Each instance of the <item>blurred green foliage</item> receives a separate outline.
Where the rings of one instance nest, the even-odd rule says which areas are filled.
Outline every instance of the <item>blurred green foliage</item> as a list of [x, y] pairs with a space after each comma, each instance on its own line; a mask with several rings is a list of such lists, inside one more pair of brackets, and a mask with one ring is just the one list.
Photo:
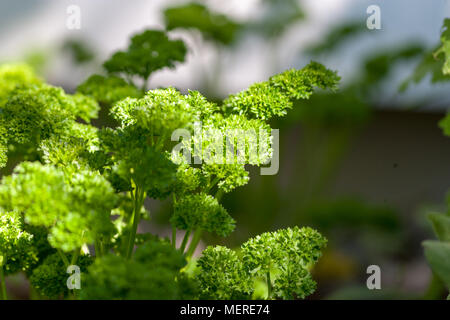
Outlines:
[[259, 34], [265, 38], [274, 39], [281, 37], [283, 32], [287, 31], [292, 25], [304, 19], [306, 15], [303, 9], [300, 1], [294, 0], [286, 0], [282, 1], [274, 0], [261, 0], [261, 10], [262, 14], [257, 18], [248, 22], [247, 25], [247, 29], [258, 34]]
[[[441, 298], [445, 285], [447, 293], [450, 289], [450, 211], [448, 208], [446, 213], [429, 213], [427, 217], [431, 224], [438, 240], [429, 240], [423, 241], [424, 252], [433, 273], [429, 286], [424, 298], [429, 299]], [[423, 58], [410, 78], [406, 80], [402, 88], [406, 88], [410, 81], [417, 83], [423, 79], [430, 72], [432, 76], [431, 79], [432, 83], [448, 81], [450, 72], [450, 19], [446, 18], [443, 23], [441, 31], [441, 43], [439, 47], [431, 53], [426, 53]], [[450, 111], [438, 124], [442, 130], [444, 135], [450, 136]], [[450, 195], [447, 198], [447, 206], [450, 207]], [[446, 298], [450, 300], [450, 293]]]
[[400, 87], [400, 91], [405, 91], [412, 83], [417, 84], [421, 82], [427, 75], [431, 75], [431, 83], [445, 82], [450, 80], [450, 76], [442, 74], [443, 60], [439, 59], [433, 52], [436, 50], [432, 50], [432, 52], [428, 52], [424, 54], [420, 61], [415, 68], [412, 74], [402, 83]]
[[157, 30], [147, 30], [131, 37], [130, 43], [126, 51], [118, 51], [112, 55], [110, 59], [104, 62], [103, 66], [110, 74], [123, 76], [132, 84], [133, 77], [141, 77], [143, 80], [142, 89], [146, 90], [148, 79], [152, 73], [163, 68], [174, 68], [176, 63], [184, 61], [187, 50], [184, 43], [180, 40], [170, 40], [165, 32]]
[[133, 261], [112, 254], [108, 254], [98, 259], [88, 268], [88, 272], [83, 275], [82, 280], [84, 284], [80, 294], [81, 299], [109, 300], [122, 299], [141, 300], [156, 299], [160, 300], [191, 299], [196, 295], [196, 285], [180, 274], [179, 270], [186, 265], [186, 260], [180, 252], [174, 249], [168, 241], [162, 240], [150, 240], [137, 248]]
[[62, 51], [69, 53], [75, 65], [80, 65], [88, 63], [95, 59], [95, 55], [94, 51], [83, 39], [69, 38], [64, 41], [62, 47]]
[[365, 26], [364, 21], [352, 21], [350, 22], [345, 22], [342, 24], [335, 26], [325, 37], [321, 38], [319, 42], [312, 45], [305, 50], [305, 53], [311, 55], [316, 56], [320, 55], [334, 52], [337, 50], [347, 42], [354, 39], [355, 37], [368, 30]]
[[380, 83], [384, 79], [388, 76], [389, 72], [393, 70], [393, 67], [397, 62], [406, 60], [416, 58], [423, 54], [424, 50], [422, 46], [418, 44], [407, 44], [409, 45], [402, 46], [397, 49], [389, 49], [384, 52], [379, 52], [368, 59], [364, 62], [365, 77], [363, 81], [366, 85], [370, 87]]
[[110, 106], [119, 101], [129, 97], [134, 98], [138, 98], [142, 96], [142, 92], [132, 85], [128, 83], [123, 79], [115, 76], [92, 75], [84, 82], [77, 87], [77, 91], [83, 94], [91, 97], [98, 101], [101, 104], [105, 106]]
[[189, 4], [174, 7], [170, 7], [164, 10], [164, 16], [167, 30], [182, 29], [193, 29], [199, 31], [205, 38], [224, 45], [229, 45], [233, 42], [240, 27], [239, 24], [224, 15], [211, 12], [207, 7], [199, 3], [187, 3]]
[[[448, 292], [450, 289], [450, 210], [447, 210], [447, 212], [443, 214], [439, 213], [432, 213], [428, 214], [428, 218], [432, 225], [437, 238], [437, 240], [427, 240], [423, 242], [426, 257], [430, 265], [434, 275], [447, 289]], [[443, 292], [439, 291], [440, 283], [438, 282], [432, 282], [430, 286], [437, 286], [438, 289], [435, 289], [438, 295]], [[448, 297], [450, 300], [450, 293]], [[430, 291], [434, 289], [429, 289]]]
[[450, 58], [449, 60], [450, 52], [450, 19], [446, 18], [443, 23], [441, 37], [441, 44], [425, 54], [423, 56], [420, 62], [416, 67], [414, 71], [404, 82], [399, 89], [402, 91], [406, 90], [411, 83], [420, 83], [429, 73], [431, 76], [431, 82], [434, 83], [445, 82], [450, 80], [449, 72]]
[[334, 201], [330, 200], [324, 200], [313, 203], [302, 213], [305, 221], [308, 221], [325, 232], [344, 227], [356, 230], [359, 228], [369, 227], [383, 230], [386, 232], [396, 232], [400, 227], [400, 222], [393, 209], [386, 206], [369, 205], [362, 201], [354, 199], [341, 199], [343, 198]]
[[450, 73], [450, 19], [446, 18], [443, 23], [441, 35], [441, 45], [438, 49], [433, 55], [438, 56], [442, 53], [443, 54], [445, 59], [444, 62], [442, 69], [442, 73], [445, 75], [449, 75]]
[[[55, 253], [45, 258], [39, 266], [33, 270], [29, 279], [31, 284], [41, 297], [48, 299], [66, 298], [71, 294], [66, 284], [68, 279], [67, 267], [64, 263], [59, 254]], [[93, 263], [93, 258], [89, 256], [83, 255], [78, 257], [77, 264], [80, 268], [80, 272], [87, 273], [87, 267]], [[66, 255], [66, 259], [70, 259], [70, 257]]]

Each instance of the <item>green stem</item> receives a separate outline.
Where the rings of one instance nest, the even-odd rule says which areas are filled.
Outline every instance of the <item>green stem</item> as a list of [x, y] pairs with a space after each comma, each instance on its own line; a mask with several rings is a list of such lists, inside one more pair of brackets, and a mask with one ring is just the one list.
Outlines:
[[175, 226], [173, 226], [172, 229], [172, 244], [175, 249], [176, 249], [176, 231], [177, 231]]
[[[100, 240], [100, 248], [102, 255], [102, 257], [105, 253], [105, 246], [104, 242]], [[108, 250], [109, 249], [106, 249], [106, 253]]]
[[180, 247], [180, 252], [184, 253], [191, 231], [189, 230], [187, 230], [184, 236], [182, 243]]
[[271, 299], [272, 297], [272, 284], [271, 282], [270, 271], [266, 273], [267, 285], [268, 291], [268, 295], [267, 299]]
[[94, 244], [95, 254], [96, 257], [101, 257], [102, 255], [100, 242], [99, 240], [95, 240]]
[[65, 265], [66, 268], [70, 265], [66, 255], [65, 254], [61, 249], [57, 249], [58, 254], [59, 254], [61, 259]]
[[[172, 226], [172, 243], [174, 248], [176, 249], [176, 234], [177, 230], [175, 226]], [[176, 204], [176, 196], [177, 195], [173, 194], [173, 205], [175, 208]]]
[[111, 248], [111, 245], [103, 242], [101, 242], [101, 249], [103, 256], [106, 252], [106, 254], [110, 252]]
[[127, 75], [125, 76], [126, 78], [128, 83], [131, 85], [136, 87], [136, 86], [131, 76]]
[[192, 256], [196, 249], [199, 242], [200, 242], [202, 231], [201, 229], [197, 229], [194, 234], [191, 242], [186, 254], [186, 257], [189, 258]]
[[130, 234], [128, 240], [126, 255], [127, 259], [131, 258], [135, 242], [136, 235], [139, 222], [140, 218], [140, 213], [143, 203], [145, 195], [145, 191], [144, 193], [138, 186], [136, 186], [134, 200], [134, 206], [133, 213], [131, 221], [130, 221], [132, 225], [131, 226]]
[[77, 249], [77, 251], [76, 249], [72, 256], [71, 263], [71, 265], [75, 265], [78, 259], [80, 252], [81, 249]]
[[208, 186], [205, 191], [205, 193], [209, 193], [211, 190], [211, 189], [215, 187], [220, 180], [220, 178], [216, 177], [214, 180], [210, 181], [209, 185]]
[[144, 93], [148, 90], [149, 84], [149, 78], [151, 77], [148, 77], [143, 79], [143, 83], [141, 89]]
[[7, 297], [6, 284], [6, 280], [4, 274], [3, 266], [0, 266], [0, 280], [1, 292], [1, 296], [2, 300], [6, 300], [8, 299]]
[[155, 148], [159, 150], [163, 149], [164, 145], [164, 143], [166, 140], [166, 135], [162, 134], [161, 133], [158, 137], [158, 139], [156, 143]]

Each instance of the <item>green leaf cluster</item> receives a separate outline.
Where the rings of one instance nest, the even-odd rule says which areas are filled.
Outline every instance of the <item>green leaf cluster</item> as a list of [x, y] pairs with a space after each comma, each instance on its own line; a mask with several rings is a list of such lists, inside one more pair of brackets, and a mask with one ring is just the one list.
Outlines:
[[36, 248], [33, 245], [33, 235], [28, 232], [24, 229], [24, 222], [22, 216], [17, 211], [5, 212], [0, 212], [0, 267], [4, 268], [6, 274], [16, 273], [18, 271], [25, 271], [38, 261]]
[[213, 196], [202, 193], [197, 194], [189, 194], [178, 200], [174, 205], [174, 212], [170, 220], [171, 224], [178, 229], [185, 230], [198, 230], [198, 229], [217, 234], [224, 237], [228, 236], [235, 229], [235, 221], [228, 213], [224, 207], [219, 204], [217, 200]]
[[77, 123], [78, 119], [88, 122], [92, 119], [97, 117], [99, 107], [96, 101], [88, 97], [78, 93], [74, 95], [68, 95], [60, 88], [54, 87], [44, 84], [32, 84], [28, 85], [19, 86], [10, 93], [4, 104], [0, 105], [0, 166], [4, 166], [7, 160], [8, 145], [25, 146], [29, 146], [28, 152], [32, 152], [37, 153], [41, 143], [46, 140], [43, 147], [48, 153], [49, 148], [44, 147], [46, 143], [52, 142], [52, 144], [66, 140], [73, 134], [82, 129], [84, 124]]
[[116, 196], [109, 182], [102, 176], [93, 172], [85, 171], [66, 175], [63, 170], [51, 166], [28, 162], [23, 162], [14, 170], [14, 174], [3, 178], [0, 185], [0, 202], [2, 207], [8, 210], [13, 210], [24, 213], [25, 221], [32, 225], [45, 227], [49, 229], [49, 241], [52, 246], [67, 252], [79, 249], [86, 243], [92, 243], [97, 239], [110, 239], [115, 230], [110, 218], [110, 212], [115, 207]]
[[112, 105], [117, 102], [128, 97], [134, 98], [138, 98], [142, 96], [142, 92], [121, 78], [116, 76], [112, 76], [92, 75], [84, 82], [77, 87], [77, 92], [92, 97], [101, 104], [106, 105]]
[[34, 71], [29, 65], [23, 64], [4, 64], [0, 66], [0, 107], [8, 100], [10, 93], [19, 86], [38, 84], [42, 83], [41, 79], [36, 75]]
[[[153, 72], [166, 68], [174, 68], [177, 62], [183, 62], [187, 53], [187, 49], [181, 40], [171, 40], [164, 31], [156, 30], [146, 30], [133, 36], [126, 51], [118, 51], [113, 54], [110, 59], [104, 62], [103, 66], [108, 75], [106, 76], [96, 74], [91, 76], [76, 88], [78, 92], [93, 98], [100, 104], [104, 106], [109, 107], [115, 103], [126, 98], [141, 98], [148, 85], [148, 80]], [[137, 89], [135, 82], [135, 78], [140, 78], [142, 82], [141, 90]]]
[[229, 45], [234, 41], [240, 28], [239, 24], [223, 14], [212, 13], [205, 5], [198, 3], [189, 3], [181, 6], [167, 8], [164, 12], [164, 16], [167, 30], [180, 29], [193, 29], [198, 31], [206, 38], [224, 45]]
[[[33, 270], [29, 279], [31, 284], [36, 291], [43, 297], [50, 299], [66, 298], [69, 296], [70, 292], [67, 285], [67, 280], [69, 276], [67, 272], [67, 264], [66, 266], [58, 253], [55, 253], [48, 256], [38, 267]], [[87, 272], [87, 268], [93, 263], [93, 258], [87, 255], [83, 255], [77, 258], [76, 264], [80, 267], [80, 272], [83, 273]], [[70, 259], [69, 255], [64, 258]]]
[[435, 275], [444, 283], [448, 290], [450, 290], [450, 211], [445, 214], [437, 213], [429, 213], [428, 218], [432, 225], [438, 240], [427, 240], [422, 243], [425, 249], [425, 255]]
[[198, 270], [196, 277], [200, 285], [202, 297], [208, 299], [229, 300], [240, 299], [247, 299], [251, 298], [253, 291], [253, 279], [247, 274], [241, 259], [237, 252], [223, 246], [218, 246], [212, 247], [210, 246], [203, 251], [202, 256], [197, 262]]
[[441, 35], [441, 45], [434, 53], [435, 58], [441, 54], [445, 55], [444, 56], [444, 63], [442, 67], [442, 72], [445, 76], [450, 74], [450, 19], [446, 18], [443, 23]]
[[247, 28], [261, 35], [266, 39], [276, 39], [282, 36], [285, 31], [289, 29], [289, 27], [304, 19], [306, 15], [300, 2], [296, 0], [286, 0], [282, 1], [274, 0], [261, 0], [262, 10], [257, 20], [249, 22]]
[[411, 82], [418, 83], [424, 79], [429, 74], [431, 74], [431, 83], [436, 83], [450, 81], [450, 19], [445, 18], [441, 30], [441, 36], [440, 38], [441, 42], [439, 46], [428, 52], [424, 55], [411, 76], [403, 82], [400, 88], [401, 91], [406, 90]]
[[326, 245], [327, 240], [318, 232], [308, 227], [302, 228], [295, 227], [261, 234], [249, 240], [241, 246], [240, 252], [235, 252], [224, 247], [210, 247], [203, 252], [203, 256], [197, 262], [200, 269], [197, 277], [203, 294], [211, 298], [224, 299], [242, 298], [244, 296], [251, 296], [255, 290], [255, 283], [259, 278], [267, 282], [267, 291], [266, 298], [271, 299], [277, 298], [286, 299], [304, 298], [314, 292], [316, 285], [309, 271], [321, 256], [321, 251]]
[[334, 27], [331, 32], [326, 35], [323, 39], [306, 49], [306, 53], [314, 55], [326, 54], [332, 52], [340, 47], [345, 44], [346, 40], [356, 37], [367, 30], [364, 21], [352, 21], [350, 22], [345, 22]]
[[127, 77], [133, 77], [138, 76], [146, 81], [152, 73], [163, 68], [174, 68], [176, 63], [184, 61], [187, 50], [184, 44], [181, 40], [170, 40], [164, 31], [154, 30], [145, 30], [144, 32], [137, 34], [132, 37], [129, 45], [126, 51], [118, 51], [112, 55], [112, 57], [103, 64], [104, 68], [110, 73]]
[[339, 79], [336, 73], [327, 69], [322, 65], [316, 62], [312, 62], [305, 67], [299, 70], [295, 69], [288, 70], [278, 75], [273, 76], [267, 81], [254, 84], [247, 89], [235, 95], [232, 95], [224, 101], [225, 106], [231, 109], [238, 114], [244, 114], [250, 117], [266, 120], [276, 116], [280, 117], [286, 115], [288, 109], [292, 109], [292, 100], [299, 99], [308, 99], [313, 93], [316, 87], [323, 89], [336, 89]]
[[89, 44], [81, 39], [75, 38], [69, 38], [64, 41], [62, 46], [62, 50], [70, 54], [73, 62], [78, 65], [82, 65], [91, 62], [95, 58], [95, 54], [93, 50], [89, 45]]

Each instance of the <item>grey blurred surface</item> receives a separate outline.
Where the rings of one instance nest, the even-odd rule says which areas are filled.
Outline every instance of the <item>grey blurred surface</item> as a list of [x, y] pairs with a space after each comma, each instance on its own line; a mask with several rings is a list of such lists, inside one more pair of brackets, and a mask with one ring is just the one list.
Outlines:
[[[370, 31], [364, 36], [349, 42], [339, 52], [321, 61], [331, 68], [338, 70], [345, 82], [358, 72], [361, 57], [367, 54], [413, 41], [431, 47], [438, 43], [442, 19], [450, 13], [449, 1], [443, 0], [423, 1], [419, 0], [302, 0], [302, 5], [307, 14], [308, 20], [294, 25], [274, 43], [251, 35], [241, 41], [239, 46], [233, 50], [225, 50], [220, 57], [223, 72], [217, 82], [218, 91], [223, 95], [238, 91], [257, 81], [263, 80], [275, 72], [288, 68], [303, 66], [309, 58], [301, 54], [301, 49], [318, 40], [331, 28], [343, 21], [360, 21], [364, 24], [367, 17], [366, 8], [373, 3], [381, 7], [382, 29]], [[1, 0], [0, 5], [0, 41], [2, 45], [0, 60], [15, 60], [31, 48], [52, 49], [67, 37], [80, 37], [93, 45], [98, 52], [100, 61], [108, 57], [113, 51], [124, 47], [130, 34], [149, 27], [163, 28], [161, 9], [171, 5], [188, 1], [138, 0], [131, 1], [119, 0]], [[213, 68], [217, 61], [217, 52], [205, 42], [197, 43], [187, 32], [172, 32], [174, 37], [182, 37], [191, 49], [187, 62], [173, 71], [163, 71], [154, 76], [153, 87], [172, 85], [181, 88], [201, 89], [201, 73], [197, 70]], [[448, 85], [429, 86], [428, 80], [399, 96], [393, 83], [408, 76], [414, 64], [400, 66], [386, 86], [384, 96], [395, 99], [391, 106], [404, 102], [411, 102], [422, 96], [438, 97], [448, 97]], [[239, 21], [250, 21], [258, 17], [262, 0], [233, 0], [227, 1], [209, 0], [204, 2], [214, 10], [228, 14]], [[73, 88], [89, 74], [86, 70], [74, 70], [63, 61], [55, 59], [48, 73], [50, 82]], [[68, 30], [65, 25], [67, 7], [74, 4], [80, 6], [82, 28], [78, 30]], [[278, 60], [274, 68], [270, 62], [274, 53]], [[446, 106], [441, 104], [430, 108], [444, 110]]]

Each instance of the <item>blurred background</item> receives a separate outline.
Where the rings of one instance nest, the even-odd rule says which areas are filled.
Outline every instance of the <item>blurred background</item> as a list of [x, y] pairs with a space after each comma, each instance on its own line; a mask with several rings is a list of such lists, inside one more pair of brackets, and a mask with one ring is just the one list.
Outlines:
[[[314, 226], [329, 239], [329, 247], [314, 272], [319, 287], [312, 299], [442, 298], [444, 293], [431, 282], [432, 275], [424, 256], [421, 241], [435, 237], [425, 217], [426, 212], [443, 210], [450, 179], [450, 140], [444, 137], [437, 124], [447, 111], [450, 85], [445, 82], [431, 83], [432, 75], [427, 73], [426, 56], [438, 45], [443, 18], [450, 16], [450, 2], [443, 0], [426, 1], [414, 0], [369, 1], [361, 0], [232, 0], [225, 1], [113, 0], [80, 1], [49, 0], [0, 1], [0, 62], [25, 61], [33, 65], [48, 82], [71, 92], [92, 73], [102, 73], [102, 62], [114, 52], [127, 47], [130, 36], [145, 29], [170, 29], [169, 37], [183, 39], [189, 48], [186, 62], [175, 69], [159, 71], [150, 78], [150, 88], [174, 86], [183, 91], [195, 88], [215, 102], [288, 68], [300, 68], [313, 59], [336, 71], [343, 78], [339, 92], [321, 92], [310, 99], [297, 102], [297, 107], [305, 103], [309, 108], [294, 108], [285, 119], [274, 121], [271, 127], [280, 129], [280, 170], [276, 176], [259, 176], [259, 170], [251, 169], [251, 183], [222, 198], [224, 205], [237, 221], [237, 230], [228, 239], [208, 238], [205, 244], [225, 244], [234, 248], [258, 233], [294, 225]], [[152, 214], [152, 219], [146, 228], [165, 234], [169, 203], [151, 202], [146, 204]], [[373, 264], [381, 266], [382, 290], [368, 290], [366, 268]], [[381, 8], [381, 30], [369, 30], [366, 26], [367, 8], [374, 4]], [[81, 29], [67, 29], [68, 8], [72, 4], [80, 7]], [[21, 278], [12, 278], [7, 285], [21, 298]]]

